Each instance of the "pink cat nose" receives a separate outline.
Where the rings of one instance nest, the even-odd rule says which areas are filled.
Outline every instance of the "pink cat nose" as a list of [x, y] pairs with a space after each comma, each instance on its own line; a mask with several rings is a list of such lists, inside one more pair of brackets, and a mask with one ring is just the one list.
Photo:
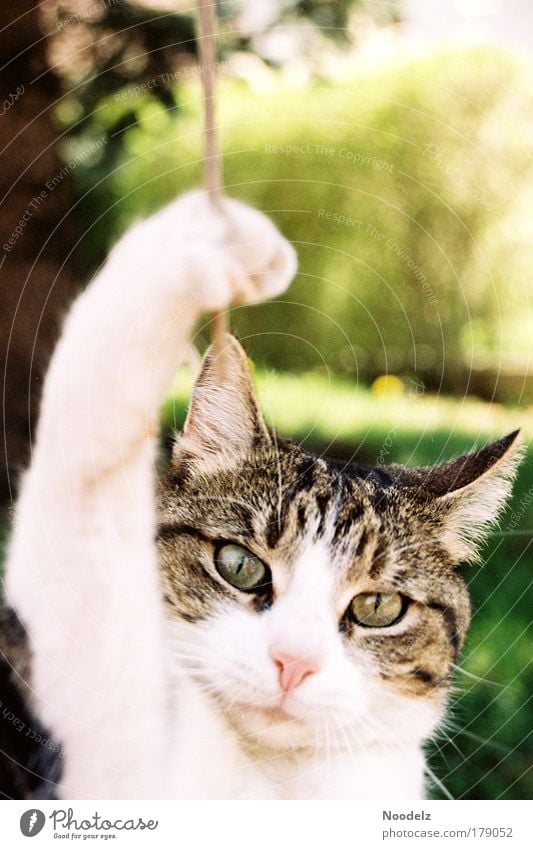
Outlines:
[[311, 655], [300, 657], [276, 650], [271, 652], [272, 658], [279, 671], [279, 683], [282, 690], [286, 692], [299, 686], [306, 677], [317, 672], [319, 668], [319, 664], [316, 658]]

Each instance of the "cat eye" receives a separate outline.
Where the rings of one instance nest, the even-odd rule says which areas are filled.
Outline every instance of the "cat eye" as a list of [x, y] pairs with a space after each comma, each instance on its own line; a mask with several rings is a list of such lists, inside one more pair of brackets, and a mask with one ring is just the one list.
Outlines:
[[215, 565], [220, 575], [232, 586], [245, 592], [251, 592], [268, 588], [270, 584], [270, 571], [260, 559], [244, 547], [234, 544], [224, 544], [217, 551], [215, 557]]
[[350, 607], [351, 618], [359, 625], [366, 627], [375, 627], [379, 628], [391, 626], [400, 620], [406, 612], [408, 605], [408, 599], [398, 593], [389, 594], [381, 593], [363, 593], [355, 597], [352, 601]]

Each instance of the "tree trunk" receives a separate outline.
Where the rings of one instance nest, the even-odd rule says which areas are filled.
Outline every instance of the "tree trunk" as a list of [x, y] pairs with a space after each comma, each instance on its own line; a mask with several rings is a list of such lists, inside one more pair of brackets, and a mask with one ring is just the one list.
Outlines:
[[75, 231], [72, 225], [72, 186], [58, 155], [58, 131], [53, 124], [53, 105], [61, 94], [58, 79], [47, 66], [46, 47], [39, 7], [34, 0], [0, 3], [0, 54], [2, 65], [0, 77], [0, 278], [0, 368], [3, 431], [0, 440], [0, 502], [5, 506], [14, 498], [21, 471], [28, 462], [32, 428], [35, 422], [43, 374], [60, 328], [61, 318], [76, 292], [76, 274], [70, 254], [75, 241]]

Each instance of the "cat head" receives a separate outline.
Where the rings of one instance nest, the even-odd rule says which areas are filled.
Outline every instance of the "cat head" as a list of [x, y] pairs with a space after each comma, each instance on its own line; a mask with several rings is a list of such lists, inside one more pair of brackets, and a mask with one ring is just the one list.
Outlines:
[[217, 702], [249, 744], [277, 750], [326, 746], [326, 735], [357, 745], [419, 742], [430, 734], [441, 717], [451, 675], [469, 625], [469, 601], [466, 586], [457, 569], [458, 562], [475, 559], [486, 533], [506, 502], [519, 457], [515, 433], [477, 451], [435, 467], [418, 468], [347, 465], [317, 457], [268, 430], [262, 418], [244, 352], [234, 338], [228, 336], [221, 364], [209, 352], [194, 391], [184, 432], [176, 440], [171, 469], [160, 490], [158, 543], [166, 598], [175, 638], [176, 658]]

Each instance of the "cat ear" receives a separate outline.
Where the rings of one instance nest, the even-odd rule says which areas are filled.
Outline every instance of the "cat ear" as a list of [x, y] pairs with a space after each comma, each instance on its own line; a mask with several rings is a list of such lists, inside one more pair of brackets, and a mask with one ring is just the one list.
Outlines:
[[233, 335], [226, 334], [220, 351], [216, 357], [213, 345], [207, 351], [200, 374], [195, 384], [183, 433], [177, 437], [173, 454], [174, 464], [179, 465], [182, 461], [191, 462], [202, 471], [209, 473], [238, 464], [262, 441], [270, 441], [270, 436], [261, 414], [246, 354]]
[[420, 482], [437, 499], [434, 503], [437, 513], [443, 520], [442, 536], [445, 544], [456, 561], [477, 559], [480, 545], [485, 539], [491, 527], [498, 519], [510, 495], [517, 468], [522, 457], [522, 447], [517, 439], [519, 431], [515, 432], [477, 451], [464, 455], [438, 466], [422, 470]]

